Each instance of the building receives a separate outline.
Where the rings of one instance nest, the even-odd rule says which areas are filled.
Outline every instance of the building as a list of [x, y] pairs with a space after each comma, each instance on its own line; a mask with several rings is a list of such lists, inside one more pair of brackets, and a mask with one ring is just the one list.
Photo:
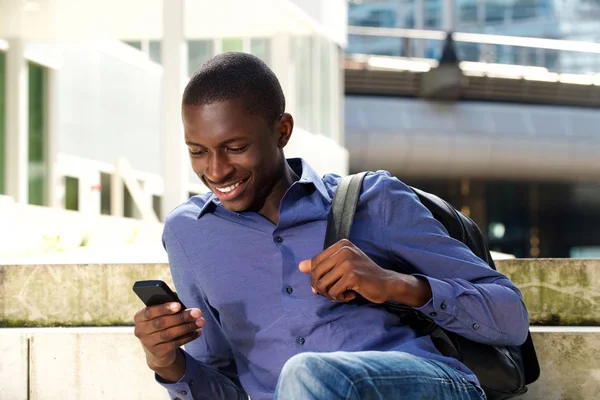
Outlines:
[[[600, 164], [596, 161], [600, 143], [596, 127], [600, 122], [595, 108], [521, 103], [496, 102], [459, 99], [442, 101], [424, 99], [414, 95], [398, 96], [385, 95], [374, 89], [367, 95], [350, 92], [347, 84], [345, 133], [346, 145], [350, 153], [350, 172], [380, 168], [388, 170], [409, 184], [437, 194], [474, 219], [488, 238], [491, 249], [521, 257], [600, 257]], [[468, 32], [577, 40], [596, 42], [600, 33], [600, 5], [596, 2], [578, 0], [565, 2], [545, 1], [427, 0], [385, 1], [356, 0], [349, 3], [349, 32], [353, 33], [353, 26], [436, 30], [441, 31]], [[588, 81], [578, 83], [592, 86], [592, 78], [600, 69], [600, 58], [598, 54], [463, 43], [456, 43], [460, 60], [526, 66], [541, 66], [552, 72], [571, 73]], [[350, 34], [347, 50], [349, 58], [356, 54], [435, 58], [440, 56], [442, 40], [408, 40], [409, 32], [403, 30], [404, 37]], [[410, 81], [411, 72], [399, 71], [397, 81]], [[493, 87], [500, 88], [502, 78], [498, 75]], [[527, 86], [527, 79], [520, 79], [521, 87]]]
[[[359, 0], [350, 0], [349, 5], [349, 26], [359, 26], [439, 30], [461, 32], [472, 32], [503, 35], [599, 42], [600, 37], [600, 3], [593, 0], [570, 0], [562, 2], [547, 0]], [[581, 54], [540, 49], [529, 51], [508, 46], [488, 46], [484, 48], [479, 46], [462, 44], [459, 48], [461, 60], [496, 62], [507, 64], [536, 65], [563, 72], [578, 73], [596, 73], [600, 66], [600, 56], [592, 54]], [[383, 37], [378, 38], [350, 35], [347, 51], [353, 53], [394, 55], [414, 55], [431, 58], [438, 58], [441, 51], [439, 43], [428, 41], [414, 41], [410, 43], [399, 38]]]
[[331, 0], [324, 4], [311, 0], [263, 0], [250, 2], [183, 0], [154, 1], [130, 0], [126, 2], [81, 0], [10, 1], [0, 3], [0, 193], [11, 197], [17, 203], [70, 209], [85, 213], [153, 219], [160, 218], [190, 195], [206, 190], [191, 170], [182, 136], [179, 106], [181, 93], [190, 74], [202, 63], [214, 55], [229, 51], [243, 51], [257, 55], [275, 71], [285, 92], [289, 110], [295, 118], [297, 128], [286, 155], [306, 157], [320, 172], [347, 173], [348, 155], [343, 146], [343, 93], [342, 54], [346, 44], [347, 4], [342, 0]]

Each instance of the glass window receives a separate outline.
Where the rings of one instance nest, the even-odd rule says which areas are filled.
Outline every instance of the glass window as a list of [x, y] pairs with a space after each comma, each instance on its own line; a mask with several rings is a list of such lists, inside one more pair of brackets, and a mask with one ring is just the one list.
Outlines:
[[78, 211], [79, 209], [79, 179], [75, 178], [76, 177], [65, 176], [65, 209], [69, 210]]
[[152, 61], [156, 63], [161, 64], [161, 42], [159, 41], [150, 41], [148, 47], [149, 57]]
[[425, 0], [424, 9], [424, 28], [441, 28], [443, 24], [443, 0]]
[[161, 221], [163, 220], [162, 213], [162, 196], [154, 195], [153, 194], [152, 199], [153, 208], [157, 216]]
[[123, 200], [124, 207], [123, 208], [124, 217], [129, 218], [136, 218], [136, 214], [137, 208], [134, 200], [127, 186], [123, 182], [123, 191], [124, 195]]
[[188, 42], [188, 72], [190, 76], [203, 64], [212, 57], [214, 53], [214, 49], [213, 40], [194, 40]]
[[460, 4], [458, 12], [458, 23], [474, 23], [478, 22], [478, 2], [470, 2], [468, 3]]
[[243, 40], [240, 38], [227, 38], [222, 40], [222, 51], [223, 53], [230, 52], [239, 52], [243, 51]]
[[101, 200], [100, 204], [101, 208], [101, 215], [111, 215], [111, 174], [101, 172], [100, 176], [101, 192]]
[[321, 82], [319, 86], [320, 92], [320, 108], [319, 113], [321, 125], [319, 130], [321, 134], [331, 137], [333, 133], [332, 130], [332, 121], [334, 109], [332, 102], [336, 100], [332, 92], [334, 75], [332, 69], [334, 64], [332, 59], [333, 55], [333, 51], [331, 42], [325, 38], [321, 38], [320, 43], [320, 76]]
[[140, 41], [124, 41], [124, 43], [128, 44], [128, 45], [137, 49], [140, 50], [142, 49], [142, 42]]
[[250, 53], [256, 56], [266, 63], [266, 64], [270, 66], [270, 39], [264, 38], [252, 38], [250, 42]]
[[4, 112], [5, 114], [5, 54], [0, 51], [0, 194], [5, 194], [5, 124], [6, 125]]
[[45, 205], [45, 193], [47, 189], [46, 146], [47, 135], [46, 134], [46, 69], [43, 67], [34, 63], [29, 63], [28, 69], [29, 85], [29, 108], [28, 106], [29, 117], [28, 121], [29, 135], [29, 203], [36, 205]]
[[312, 99], [313, 91], [312, 43], [312, 37], [308, 36], [304, 36], [294, 38], [294, 51], [295, 69], [296, 113], [299, 126], [311, 132], [315, 132], [312, 117], [313, 103]]
[[507, 9], [507, 4], [503, 1], [496, 1], [492, 2], [487, 0], [485, 8], [485, 23], [500, 23], [504, 22]]

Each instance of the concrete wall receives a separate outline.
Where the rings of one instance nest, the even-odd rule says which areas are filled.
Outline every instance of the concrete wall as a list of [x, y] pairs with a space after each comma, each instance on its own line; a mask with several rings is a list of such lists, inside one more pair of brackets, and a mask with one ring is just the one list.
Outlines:
[[[52, 328], [0, 329], [0, 350], [2, 357], [0, 364], [0, 399], [23, 400], [80, 400], [141, 399], [148, 400], [168, 398], [165, 391], [155, 382], [152, 372], [147, 368], [142, 348], [130, 327], [114, 328]], [[529, 392], [521, 398], [525, 400], [594, 400], [600, 391], [600, 363], [594, 355], [600, 353], [600, 329], [571, 328], [563, 329], [534, 328], [533, 336], [540, 358], [542, 373], [540, 380], [529, 387]]]
[[[171, 283], [168, 267], [166, 263], [150, 264], [129, 263], [123, 264], [32, 265], [0, 265], [0, 326], [54, 326], [58, 324], [74, 326], [90, 325], [97, 326], [128, 325], [141, 303], [130, 289], [136, 280], [151, 279], [162, 279]], [[568, 325], [573, 326], [600, 325], [600, 260], [577, 260], [548, 259], [544, 260], [497, 260], [498, 268], [509, 276], [522, 290], [533, 325]], [[118, 307], [106, 308], [105, 304], [118, 304]]]
[[[70, 265], [30, 265], [0, 266], [0, 324], [8, 327], [0, 330], [0, 399], [119, 399], [123, 398], [166, 399], [166, 394], [153, 380], [152, 374], [146, 367], [142, 350], [131, 329], [131, 319], [142, 304], [131, 291], [132, 283], [140, 279], [163, 279], [171, 284], [167, 263], [156, 264]], [[521, 287], [534, 324], [553, 321], [575, 325], [582, 321], [589, 325], [600, 325], [599, 286], [600, 260], [498, 260], [499, 269], [508, 274]], [[600, 327], [556, 326], [533, 326], [532, 331], [542, 370], [542, 378], [531, 386], [528, 394], [521, 398], [529, 400], [572, 400], [595, 399], [600, 390], [600, 363], [596, 355], [600, 353]], [[57, 325], [70, 325], [74, 328], [51, 328]], [[41, 326], [37, 328], [21, 328], [26, 325]]]
[[498, 268], [510, 277], [521, 290], [533, 324], [571, 326], [600, 325], [600, 259], [545, 259], [521, 260], [515, 259], [498, 262]]
[[153, 373], [147, 368], [142, 348], [132, 332], [132, 328], [44, 328], [40, 329], [0, 329], [0, 350], [4, 356], [0, 365], [0, 399], [27, 400], [134, 399], [167, 399], [166, 392], [155, 383]]

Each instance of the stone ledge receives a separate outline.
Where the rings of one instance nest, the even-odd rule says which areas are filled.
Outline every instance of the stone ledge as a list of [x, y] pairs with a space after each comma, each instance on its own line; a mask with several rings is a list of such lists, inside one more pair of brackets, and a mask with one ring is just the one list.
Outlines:
[[532, 324], [546, 325], [579, 326], [600, 325], [600, 259], [514, 259], [498, 261], [497, 266], [499, 270], [505, 274], [520, 288], [529, 311]]
[[40, 265], [0, 266], [0, 325], [9, 327], [30, 326], [109, 326], [132, 325], [135, 312], [144, 306], [131, 289], [136, 280], [156, 279], [163, 280], [173, 287], [168, 264], [122, 264], [106, 265], [88, 264], [86, 265]]
[[[130, 327], [113, 328], [103, 327], [99, 328], [52, 328], [0, 329], [0, 350], [4, 356], [0, 368], [0, 385], [4, 397], [13, 399], [82, 398], [89, 400], [97, 400], [124, 398], [165, 399], [166, 393], [154, 380], [152, 374], [146, 367], [142, 349]], [[533, 327], [532, 334], [541, 364], [542, 374], [539, 380], [530, 386], [527, 394], [518, 398], [525, 400], [584, 400], [595, 399], [600, 391], [600, 362], [595, 355], [600, 353], [600, 328], [557, 328]], [[28, 381], [30, 397], [26, 397]], [[10, 346], [14, 351], [3, 351]], [[25, 350], [29, 345], [29, 354]], [[65, 375], [69, 378], [65, 384]], [[10, 371], [4, 367], [11, 367]]]
[[[151, 279], [163, 279], [172, 286], [168, 265], [163, 263], [151, 264], [87, 264], [65, 265], [0, 265], [0, 326], [103, 326], [130, 325], [134, 314], [143, 305], [130, 288], [136, 280]], [[530, 314], [532, 325], [600, 325], [600, 260], [543, 259], [539, 260], [517, 260], [498, 260], [498, 268], [512, 279], [521, 289]]]

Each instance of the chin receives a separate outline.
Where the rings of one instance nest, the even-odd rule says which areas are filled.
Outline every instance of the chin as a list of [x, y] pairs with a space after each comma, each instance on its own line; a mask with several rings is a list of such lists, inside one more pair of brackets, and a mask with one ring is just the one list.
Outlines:
[[225, 201], [221, 201], [222, 205], [228, 210], [234, 212], [238, 212], [236, 213], [247, 211], [250, 207], [249, 202], [245, 199], [234, 199], [236, 200]]

